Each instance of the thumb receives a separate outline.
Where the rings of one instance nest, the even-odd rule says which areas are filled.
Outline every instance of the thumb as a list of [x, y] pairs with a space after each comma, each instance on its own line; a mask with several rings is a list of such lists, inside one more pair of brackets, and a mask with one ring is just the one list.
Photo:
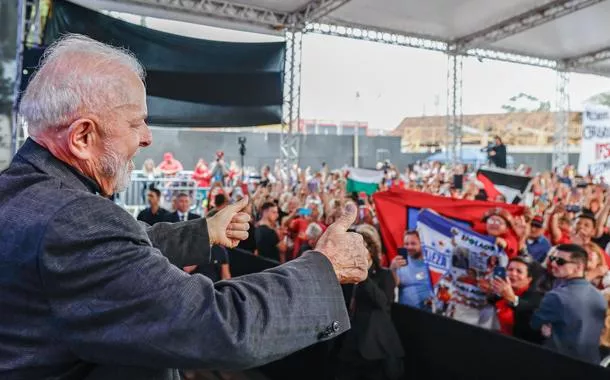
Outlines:
[[244, 196], [241, 200], [228, 206], [227, 209], [231, 209], [231, 213], [237, 213], [245, 209], [245, 208], [248, 204], [249, 199], [248, 196]]
[[339, 229], [343, 231], [347, 231], [352, 225], [355, 221], [357, 216], [357, 209], [355, 205], [349, 202], [346, 206], [342, 214], [337, 219], [333, 225], [335, 229]]

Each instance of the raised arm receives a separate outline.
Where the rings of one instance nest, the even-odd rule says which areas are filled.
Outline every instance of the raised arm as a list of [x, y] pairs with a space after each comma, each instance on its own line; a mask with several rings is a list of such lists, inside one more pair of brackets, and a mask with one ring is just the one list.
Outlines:
[[[319, 253], [311, 252], [287, 264], [262, 273], [213, 284], [204, 276], [187, 274], [169, 263], [149, 241], [145, 231], [129, 214], [101, 200], [94, 204], [88, 199], [75, 201], [56, 215], [48, 227], [42, 245], [39, 271], [53, 316], [57, 341], [67, 344], [75, 355], [83, 360], [97, 363], [166, 368], [220, 368], [237, 369], [261, 365], [321, 340], [335, 336], [349, 328], [349, 322], [333, 261]], [[84, 223], [73, 210], [85, 210], [96, 217], [96, 224]]]

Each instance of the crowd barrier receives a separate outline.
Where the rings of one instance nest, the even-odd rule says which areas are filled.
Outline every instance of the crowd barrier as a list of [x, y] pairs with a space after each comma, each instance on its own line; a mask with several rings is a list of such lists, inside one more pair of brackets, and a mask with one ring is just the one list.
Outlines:
[[116, 201], [135, 216], [138, 212], [147, 207], [146, 190], [152, 185], [161, 191], [161, 206], [171, 210], [171, 200], [174, 195], [182, 192], [187, 194], [192, 198], [193, 212], [197, 213], [201, 213], [200, 208], [209, 188], [204, 188], [198, 187], [196, 182], [191, 178], [193, 171], [184, 171], [175, 177], [166, 178], [158, 177], [151, 179], [144, 176], [142, 170], [133, 170], [130, 182], [127, 188], [122, 192], [118, 194]]
[[[431, 380], [442, 379], [462, 379], [466, 380], [481, 379], [517, 380], [566, 379], [606, 379], [610, 377], [610, 373], [607, 369], [564, 356], [539, 346], [439, 316], [394, 303], [392, 310], [392, 317], [405, 351], [405, 379]], [[295, 353], [283, 359], [259, 368], [269, 379], [313, 379], [320, 380], [333, 379], [333, 373], [337, 362], [336, 355], [342, 336], [333, 340], [317, 344]], [[240, 250], [231, 250], [230, 255], [232, 273], [236, 276], [257, 272], [278, 265], [276, 263]]]

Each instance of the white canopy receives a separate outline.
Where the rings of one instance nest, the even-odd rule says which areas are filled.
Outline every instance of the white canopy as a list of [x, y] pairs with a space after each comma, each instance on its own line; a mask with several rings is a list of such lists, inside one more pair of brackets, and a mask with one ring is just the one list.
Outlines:
[[[262, 0], [73, 0], [77, 3], [96, 9], [104, 9], [197, 23], [225, 28], [274, 34], [281, 34], [288, 26], [321, 23], [377, 31], [399, 35], [418, 37], [440, 42], [461, 52], [476, 55], [475, 49], [514, 54], [554, 61], [550, 64], [542, 61], [540, 66], [563, 68], [572, 71], [594, 73], [610, 76], [610, 24], [607, 17], [610, 13], [610, 1], [600, 0], [514, 0], [507, 1], [487, 0]], [[505, 59], [510, 61], [519, 62], [524, 59]], [[487, 57], [494, 58], [493, 54], [486, 53]], [[534, 60], [529, 64], [539, 64]]]

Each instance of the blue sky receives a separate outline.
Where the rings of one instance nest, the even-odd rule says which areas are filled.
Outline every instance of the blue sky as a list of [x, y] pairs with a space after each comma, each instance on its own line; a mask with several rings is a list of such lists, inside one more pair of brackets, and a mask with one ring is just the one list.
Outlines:
[[[447, 57], [441, 53], [358, 40], [314, 34], [306, 34], [303, 39], [301, 110], [302, 118], [333, 120], [357, 120], [368, 121], [372, 129], [394, 129], [405, 116], [446, 114], [446, 77]], [[556, 75], [552, 70], [489, 60], [480, 61], [473, 58], [466, 58], [463, 67], [463, 112], [468, 114], [503, 112], [501, 107], [510, 97], [523, 92], [554, 103], [555, 95]], [[147, 18], [146, 25], [152, 28], [192, 37], [218, 40], [252, 42], [282, 40], [277, 37], [221, 29], [167, 20]], [[571, 74], [569, 90], [571, 110], [581, 110], [586, 99], [600, 92], [610, 91], [610, 78], [579, 74]], [[141, 17], [121, 14], [120, 18], [133, 22], [139, 22]]]

